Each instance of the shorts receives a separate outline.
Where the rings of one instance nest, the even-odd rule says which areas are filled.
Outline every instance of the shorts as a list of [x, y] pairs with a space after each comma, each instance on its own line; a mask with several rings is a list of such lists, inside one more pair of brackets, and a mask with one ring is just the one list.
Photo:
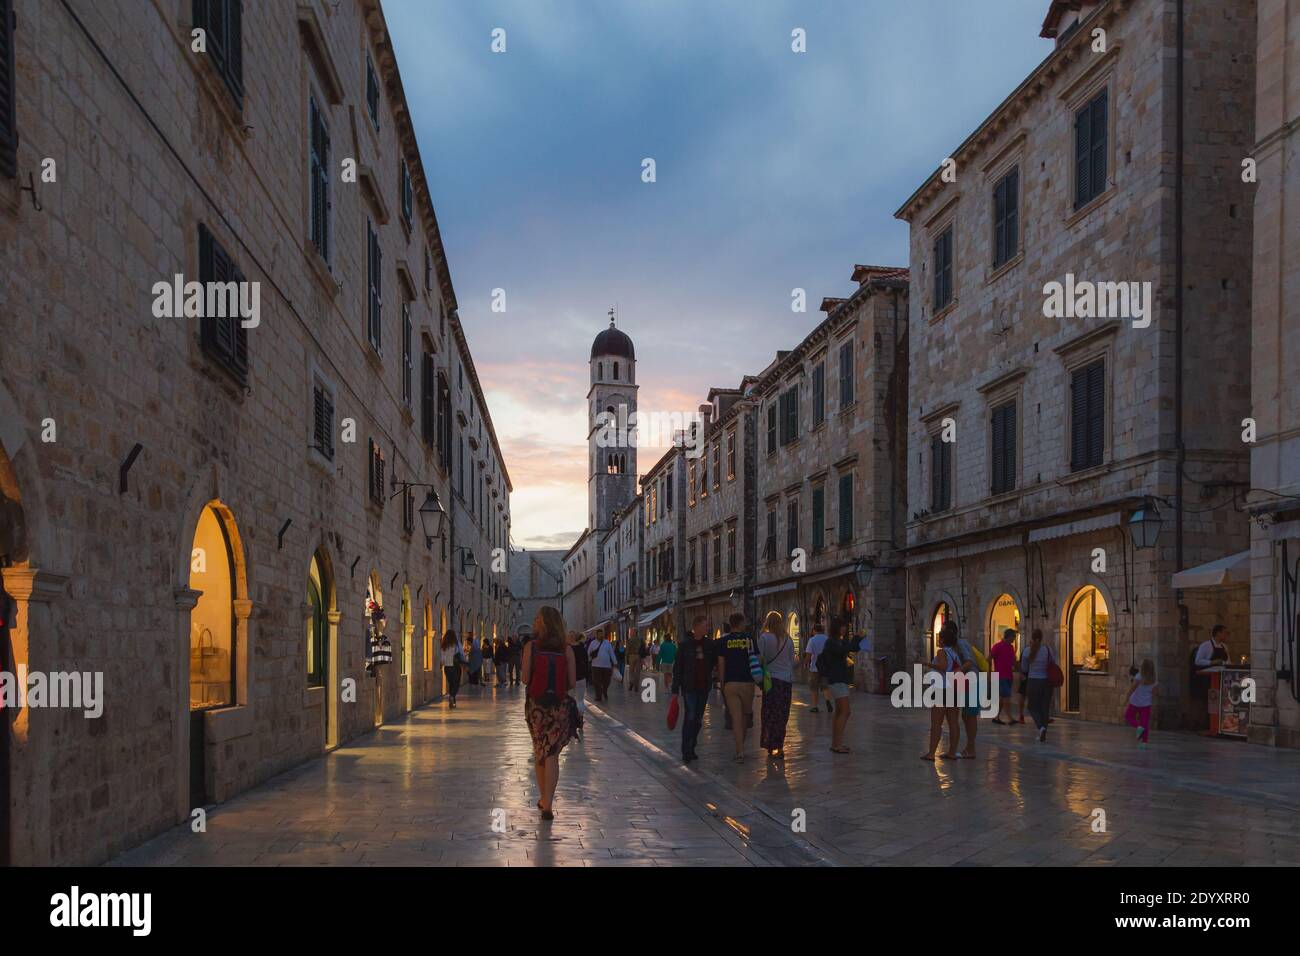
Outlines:
[[849, 697], [849, 685], [846, 683], [832, 683], [827, 686], [833, 700], [837, 700]]
[[738, 703], [742, 713], [747, 717], [752, 717], [755, 685], [752, 681], [743, 681], [739, 682], [726, 682], [723, 686], [723, 697], [729, 711], [734, 700]]
[[670, 663], [661, 663], [659, 666], [660, 672], [665, 675], [671, 677], [674, 665]]
[[1013, 678], [999, 678], [999, 696], [1003, 698], [1008, 698], [1012, 695], [1013, 685]]
[[1022, 675], [1018, 693], [1023, 698], [1027, 696], [1028, 684], [1028, 678]]

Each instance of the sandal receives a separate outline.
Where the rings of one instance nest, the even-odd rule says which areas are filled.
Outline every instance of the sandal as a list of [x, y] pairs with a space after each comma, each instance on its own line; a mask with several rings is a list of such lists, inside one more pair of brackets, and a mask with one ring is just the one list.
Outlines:
[[850, 753], [850, 749], [847, 747], [843, 747], [839, 748], [831, 747], [829, 752], [840, 754], [845, 754]]
[[941, 755], [944, 759], [951, 759], [956, 760], [962, 758], [962, 755], [959, 753], [945, 753]]
[[924, 761], [935, 762], [936, 758], [933, 754], [924, 754], [919, 757]]

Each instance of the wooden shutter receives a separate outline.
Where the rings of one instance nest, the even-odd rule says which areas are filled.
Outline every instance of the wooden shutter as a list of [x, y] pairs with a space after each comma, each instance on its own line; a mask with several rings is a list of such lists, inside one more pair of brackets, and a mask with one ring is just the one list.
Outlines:
[[243, 95], [242, 56], [242, 0], [222, 0], [227, 9], [226, 41], [227, 45], [227, 61], [226, 80], [238, 103], [242, 104]]
[[334, 410], [331, 398], [327, 390], [318, 385], [314, 387], [314, 437], [317, 448], [323, 456], [332, 460], [334, 456], [333, 435], [333, 416]]
[[1101, 194], [1106, 190], [1107, 170], [1108, 123], [1108, 92], [1104, 88], [1090, 104], [1090, 115], [1091, 127], [1089, 139], [1091, 150], [1089, 162], [1091, 174], [1089, 200]]
[[932, 436], [931, 448], [932, 511], [941, 512], [949, 509], [951, 501], [951, 445], [943, 441], [940, 435]]
[[1005, 177], [996, 184], [994, 194], [994, 265], [999, 266], [1007, 260], [1006, 222], [1007, 202], [1006, 191], [1007, 183]]
[[1008, 261], [1015, 256], [1018, 250], [1018, 186], [1019, 172], [1017, 167], [1008, 174], [1004, 181], [1005, 185], [1006, 208], [1005, 223], [1005, 239], [1006, 245], [1004, 261]]
[[813, 369], [813, 423], [814, 427], [818, 425], [825, 419], [825, 368], [824, 363], [820, 363]]
[[[248, 367], [248, 330], [244, 328], [237, 308], [234, 315], [207, 315], [205, 294], [205, 304], [200, 323], [200, 340], [204, 349], [242, 384], [246, 382]], [[206, 290], [208, 283], [244, 282], [244, 278], [227, 253], [215, 239], [205, 225], [199, 224], [199, 280]]]
[[1103, 462], [1104, 448], [1104, 361], [1099, 361], [1087, 367], [1087, 386], [1086, 453], [1089, 466], [1099, 465]]
[[814, 551], [819, 550], [824, 546], [825, 524], [825, 515], [824, 488], [818, 487], [813, 490], [812, 497], [812, 516], [813, 526], [812, 530]]
[[854, 374], [853, 361], [854, 357], [852, 341], [841, 345], [840, 352], [840, 398], [841, 408], [850, 404], [854, 401]]
[[1016, 484], [1016, 410], [1014, 402], [994, 409], [992, 419], [992, 493], [998, 494], [1013, 490]]
[[421, 374], [421, 416], [422, 438], [426, 446], [431, 449], [436, 445], [434, 394], [434, 367], [433, 356], [431, 352], [426, 351], [422, 353]]
[[767, 415], [767, 449], [768, 453], [773, 453], [777, 445], [777, 407], [775, 402], [768, 406]]
[[1071, 470], [1079, 470], [1088, 467], [1089, 376], [1087, 367], [1073, 371], [1071, 379]]
[[853, 534], [853, 476], [851, 472], [840, 476], [839, 483], [839, 544], [846, 544], [851, 541]]
[[1092, 155], [1091, 144], [1092, 123], [1090, 119], [1091, 111], [1089, 106], [1085, 106], [1076, 113], [1075, 128], [1076, 164], [1076, 185], [1075, 208], [1080, 208], [1089, 200], [1092, 181], [1091, 160]]
[[12, 0], [0, 0], [0, 176], [11, 177], [16, 176], [16, 153], [18, 141], [16, 118], [16, 75], [14, 34], [15, 22]]

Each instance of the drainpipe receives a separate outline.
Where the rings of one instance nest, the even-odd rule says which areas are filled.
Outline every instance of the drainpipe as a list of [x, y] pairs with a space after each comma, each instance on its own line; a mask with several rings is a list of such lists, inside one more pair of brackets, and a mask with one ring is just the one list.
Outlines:
[[[1177, 0], [1175, 202], [1175, 437], [1176, 449], [1175, 532], [1176, 572], [1184, 569], [1184, 528], [1183, 495], [1185, 456], [1184, 432], [1183, 377], [1184, 260], [1183, 251], [1184, 229], [1184, 96], [1185, 20], [1184, 0]], [[1179, 619], [1180, 648], [1186, 644], [1189, 630], [1187, 609], [1181, 589], [1175, 595]]]

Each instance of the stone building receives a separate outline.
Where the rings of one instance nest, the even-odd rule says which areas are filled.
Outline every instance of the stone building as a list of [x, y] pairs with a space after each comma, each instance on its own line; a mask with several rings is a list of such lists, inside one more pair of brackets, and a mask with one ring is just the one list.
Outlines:
[[598, 562], [598, 549], [597, 536], [592, 530], [585, 530], [564, 555], [563, 572], [564, 611], [567, 627], [585, 633], [594, 631], [602, 621], [597, 616], [599, 590], [597, 570]]
[[814, 627], [837, 615], [871, 638], [872, 652], [858, 657], [864, 667], [871, 656], [887, 656], [896, 667], [903, 663], [903, 586], [901, 547], [905, 522], [903, 460], [907, 400], [908, 270], [858, 265], [851, 276], [859, 285], [848, 299], [828, 299], [822, 304], [827, 316], [792, 350], [780, 352], [751, 384], [757, 424], [755, 502], [757, 526], [756, 610], [759, 621], [771, 610], [782, 614], [798, 653]]
[[[1218, 619], [1233, 625], [1232, 655], [1245, 655], [1245, 594], [1241, 589], [1173, 590], [1173, 574], [1246, 548], [1246, 520], [1234, 505], [1248, 475], [1241, 421], [1250, 413], [1248, 353], [1223, 346], [1249, 334], [1251, 195], [1240, 174], [1252, 132], [1255, 3], [1181, 4], [1169, 0], [1056, 1], [1042, 29], [1054, 49], [898, 211], [911, 234], [910, 394], [907, 547], [908, 657], [930, 656], [936, 628], [949, 617], [983, 647], [1006, 627], [1042, 628], [1068, 675], [1057, 706], [1104, 722], [1121, 719], [1130, 668], [1151, 657], [1160, 673], [1156, 721], [1162, 726], [1204, 725], [1205, 716], [1188, 698], [1189, 656]], [[1161, 530], [1154, 547], [1140, 547], [1128, 524], [1136, 516], [1155, 520]]]
[[685, 627], [689, 627], [697, 613], [707, 615], [713, 635], [723, 634], [730, 613], [746, 610], [746, 596], [753, 586], [754, 560], [751, 552], [754, 538], [753, 509], [755, 483], [754, 464], [754, 405], [746, 394], [753, 381], [747, 377], [738, 389], [711, 388], [707, 403], [700, 406], [701, 420], [691, 425], [695, 431], [690, 444], [699, 450], [698, 456], [685, 456], [686, 486], [684, 580]]
[[538, 611], [544, 605], [554, 606], [564, 614], [564, 564], [565, 552], [558, 550], [534, 550], [523, 549], [512, 552], [510, 563], [509, 590], [514, 610], [512, 627], [517, 628], [526, 626], [530, 629]]
[[1250, 509], [1256, 519], [1251, 530], [1251, 669], [1259, 694], [1251, 713], [1250, 739], [1290, 747], [1300, 746], [1300, 666], [1297, 661], [1297, 631], [1300, 627], [1300, 390], [1300, 314], [1295, 304], [1300, 298], [1300, 138], [1300, 2], [1296, 0], [1259, 0], [1254, 146], [1249, 155], [1256, 161], [1251, 351], [1251, 414], [1257, 422], [1257, 442], [1251, 446], [1251, 480]]
[[[374, 0], [238, 5], [227, 0], [40, 4], [33, 0], [0, 0], [0, 47], [16, 83], [0, 90], [0, 546], [3, 670], [103, 675], [103, 716], [87, 719], [81, 709], [26, 706], [4, 709], [0, 855], [17, 864], [95, 864], [262, 780], [397, 717], [441, 690], [432, 646], [449, 622], [474, 619], [482, 630], [508, 612], [491, 550], [508, 542], [510, 485], [461, 324], [427, 182], [382, 10]], [[394, 661], [371, 668], [370, 599], [383, 609]], [[468, 552], [484, 575], [472, 588], [459, 563]], [[194, 52], [193, 29], [204, 30], [205, 52]]]
[[612, 516], [612, 526], [602, 538], [604, 575], [598, 607], [598, 618], [626, 642], [639, 636], [637, 625], [640, 605], [640, 570], [642, 562], [643, 540], [642, 530], [643, 498], [639, 495]]
[[684, 630], [678, 615], [683, 592], [681, 574], [686, 509], [677, 506], [684, 496], [686, 459], [680, 432], [675, 442], [640, 479], [645, 501], [641, 580], [641, 607], [637, 625], [651, 637], [661, 638], [668, 633], [679, 639]]

